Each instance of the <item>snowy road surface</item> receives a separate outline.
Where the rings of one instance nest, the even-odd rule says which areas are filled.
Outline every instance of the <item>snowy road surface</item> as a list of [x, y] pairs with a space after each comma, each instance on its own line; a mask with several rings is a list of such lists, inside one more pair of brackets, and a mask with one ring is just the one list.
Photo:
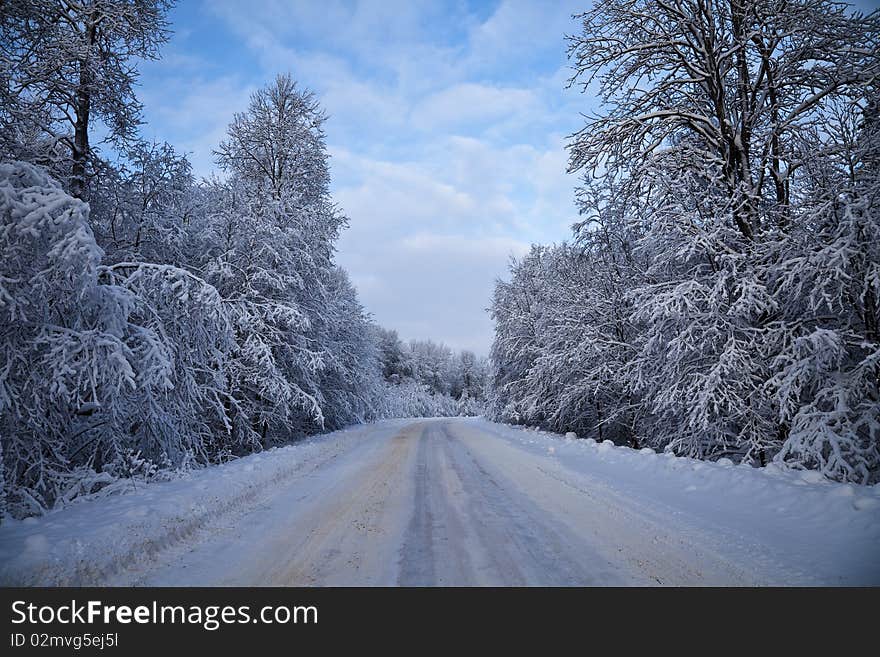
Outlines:
[[[11, 583], [183, 585], [661, 585], [860, 584], [880, 582], [880, 497], [878, 488], [821, 483], [803, 475], [700, 462], [495, 425], [477, 418], [382, 422], [316, 438], [306, 451], [291, 447], [244, 459], [196, 474], [192, 480], [154, 484], [132, 494], [87, 502], [29, 523], [13, 523], [0, 534], [8, 564], [0, 572]], [[267, 483], [239, 498], [225, 500], [243, 476], [259, 480], [262, 472]], [[104, 520], [87, 536], [70, 536], [72, 525], [82, 526], [99, 514]], [[197, 515], [190, 529], [167, 535], [167, 526]], [[128, 537], [129, 547], [109, 547], [111, 530]], [[153, 524], [132, 512], [146, 504]], [[179, 518], [162, 520], [177, 499]], [[101, 567], [102, 551], [119, 552]], [[11, 571], [36, 573], [30, 578], [10, 575]], [[193, 490], [207, 493], [191, 503]]]

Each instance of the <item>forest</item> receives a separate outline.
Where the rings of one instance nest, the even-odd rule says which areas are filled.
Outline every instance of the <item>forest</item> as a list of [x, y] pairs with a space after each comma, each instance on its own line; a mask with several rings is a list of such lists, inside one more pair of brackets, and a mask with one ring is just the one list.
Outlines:
[[880, 478], [880, 123], [878, 115], [880, 15], [860, 15], [845, 4], [824, 1], [604, 0], [579, 17], [582, 33], [567, 40], [574, 74], [569, 82], [602, 99], [601, 109], [569, 140], [570, 170], [583, 173], [575, 196], [582, 216], [569, 243], [537, 247], [511, 265], [510, 280], [498, 283], [491, 306], [497, 332], [491, 355], [490, 416], [503, 421], [540, 426], [703, 459], [725, 458], [756, 465], [775, 462], [819, 471], [831, 479], [868, 484]]
[[580, 218], [568, 243], [532, 246], [486, 301], [496, 329], [489, 359], [428, 340], [407, 341], [375, 323], [334, 254], [348, 218], [332, 197], [324, 112], [317, 96], [285, 73], [267, 81], [235, 115], [214, 151], [216, 175], [197, 179], [185, 152], [143, 138], [143, 107], [137, 97], [138, 62], [158, 58], [170, 34], [171, 0], [6, 0], [0, 18], [0, 340], [0, 518], [40, 514], [134, 477], [149, 480], [226, 461], [306, 436], [383, 418], [473, 415], [692, 457], [817, 470], [830, 479], [868, 484], [880, 479], [880, 59], [880, 16], [826, 0], [599, 0], [575, 21], [580, 33], [567, 37], [572, 84], [601, 105], [568, 140], [569, 170], [579, 178], [575, 201]]
[[486, 370], [485, 360], [425, 340], [404, 344], [394, 331], [379, 328], [362, 306], [345, 272], [334, 263], [335, 243], [348, 220], [331, 198], [323, 112], [314, 94], [283, 74], [258, 91], [232, 122], [215, 151], [218, 175], [196, 181], [187, 158], [168, 143], [149, 143], [140, 136], [142, 106], [135, 95], [138, 59], [156, 58], [169, 34], [169, 2], [94, 1], [81, 4], [30, 0], [4, 3], [0, 34], [2, 70], [0, 125], [0, 263], [0, 433], [2, 437], [2, 514], [17, 517], [37, 514], [132, 477], [152, 478], [226, 460], [304, 436], [386, 417], [479, 414]]

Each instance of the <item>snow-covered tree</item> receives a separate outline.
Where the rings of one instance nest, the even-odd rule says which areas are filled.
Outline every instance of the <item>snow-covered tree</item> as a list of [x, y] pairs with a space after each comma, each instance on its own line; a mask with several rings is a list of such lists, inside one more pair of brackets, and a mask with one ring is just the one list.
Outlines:
[[112, 171], [107, 171], [93, 187], [90, 194], [91, 222], [97, 238], [111, 261], [135, 261], [182, 265], [190, 258], [185, 252], [188, 232], [203, 200], [191, 171], [191, 165], [186, 157], [178, 154], [170, 144], [137, 142], [127, 149], [118, 167]]
[[605, 427], [613, 439], [706, 458], [725, 456], [761, 465], [774, 458], [797, 467], [816, 468], [837, 479], [871, 483], [880, 476], [878, 416], [876, 145], [879, 14], [863, 15], [829, 1], [600, 0], [580, 18], [583, 34], [569, 38], [576, 83], [603, 102], [570, 141], [571, 169], [585, 176], [577, 197], [583, 215], [572, 247], [538, 247], [511, 267], [511, 280], [498, 284], [491, 309], [497, 325], [492, 364], [491, 413], [501, 419], [598, 434]]
[[133, 91], [138, 77], [136, 60], [157, 58], [159, 47], [169, 36], [166, 14], [173, 4], [172, 0], [5, 0], [0, 15], [0, 128], [5, 157], [28, 160], [51, 166], [54, 174], [69, 181], [69, 190], [75, 197], [86, 198], [94, 155], [90, 132], [96, 118], [106, 127], [109, 139], [118, 145], [133, 141], [140, 121], [141, 107]]
[[406, 376], [411, 376], [411, 364], [408, 359], [406, 348], [396, 331], [377, 327], [377, 338], [383, 375], [386, 380], [398, 383]]
[[430, 340], [412, 340], [409, 345], [410, 359], [413, 375], [415, 379], [437, 394], [446, 395], [451, 394], [455, 373], [453, 351], [445, 345], [436, 343]]
[[[576, 72], [572, 83], [597, 83], [604, 110], [575, 135], [571, 145], [571, 168], [595, 170], [601, 164], [606, 178], [625, 179], [633, 194], [644, 193], [643, 184], [675, 149], [684, 152], [706, 190], [717, 196], [715, 215], [747, 241], [755, 240], [759, 232], [787, 222], [793, 177], [802, 163], [799, 140], [807, 131], [823, 126], [829, 100], [839, 98], [858, 99], [877, 75], [876, 37], [880, 18], [851, 14], [846, 4], [823, 0], [788, 1], [782, 0], [598, 0], [590, 11], [582, 15], [583, 34], [570, 38], [570, 52]], [[672, 155], [675, 165], [683, 161]]]
[[253, 94], [248, 110], [235, 116], [217, 152], [217, 161], [230, 176], [224, 183], [215, 183], [203, 233], [210, 236], [200, 268], [221, 293], [231, 309], [239, 347], [235, 353], [230, 382], [246, 411], [250, 429], [262, 442], [284, 436], [292, 430], [314, 431], [325, 425], [321, 383], [322, 370], [337, 356], [328, 349], [338, 336], [327, 334], [339, 326], [331, 315], [340, 295], [350, 295], [333, 263], [334, 242], [345, 222], [329, 196], [329, 169], [322, 125], [325, 118], [311, 92], [301, 91], [289, 76], [279, 76], [273, 83]]
[[376, 337], [381, 370], [385, 381], [386, 415], [390, 417], [424, 417], [469, 415], [480, 415], [484, 413], [488, 363], [466, 349], [457, 353], [444, 345], [428, 340], [411, 340], [407, 345], [401, 341], [396, 331], [377, 328]]
[[103, 255], [88, 224], [88, 205], [70, 196], [40, 168], [25, 163], [0, 164], [0, 262], [0, 308], [5, 316], [0, 329], [0, 414], [8, 508], [17, 516], [41, 511], [104, 484], [113, 476], [107, 471], [135, 449], [154, 459], [181, 459], [187, 450], [203, 453], [210, 433], [202, 428], [217, 397], [206, 370], [222, 359], [224, 323], [218, 297], [214, 289], [177, 268], [122, 264], [108, 268], [100, 263]]
[[541, 338], [538, 325], [544, 306], [546, 294], [543, 261], [548, 251], [546, 247], [534, 246], [526, 258], [511, 261], [511, 281], [499, 281], [496, 285], [490, 311], [495, 324], [495, 337], [491, 351], [490, 390], [488, 404], [490, 417], [507, 422], [540, 424], [543, 420], [526, 408], [525, 400], [529, 392], [527, 378], [542, 350]]
[[[583, 435], [595, 434], [601, 439], [610, 438], [638, 446], [639, 442], [634, 425], [633, 399], [626, 385], [626, 372], [635, 342], [630, 317], [631, 309], [624, 296], [634, 271], [623, 260], [610, 263], [605, 259], [619, 252], [584, 242], [576, 247], [565, 245], [535, 249], [524, 259], [514, 264], [512, 286], [519, 288], [517, 277], [527, 273], [535, 279], [528, 282], [534, 300], [540, 298], [540, 303], [524, 303], [524, 294], [513, 296], [500, 283], [491, 309], [497, 325], [493, 352], [496, 362], [496, 376], [504, 375], [503, 384], [494, 390], [492, 411], [496, 418], [542, 426], [557, 431], [575, 431]], [[499, 360], [517, 352], [521, 363], [517, 366]], [[601, 231], [589, 233], [592, 240], [600, 240]]]
[[808, 179], [800, 209], [801, 220], [788, 239], [777, 244], [774, 288], [781, 307], [772, 377], [767, 386], [777, 400], [784, 441], [778, 459], [800, 466], [818, 469], [830, 477], [867, 483], [876, 479], [880, 464], [880, 269], [880, 130], [878, 125], [876, 90], [863, 108], [846, 105], [829, 127], [833, 138], [813, 142], [815, 158], [804, 166]]
[[383, 381], [376, 333], [358, 299], [354, 288], [343, 270], [335, 268], [327, 288], [328, 304], [322, 315], [320, 324], [313, 322], [314, 333], [322, 346], [324, 355], [319, 382], [320, 398], [323, 411], [325, 429], [331, 430], [357, 423], [367, 422], [383, 416], [385, 409]]
[[748, 461], [763, 462], [787, 440], [788, 426], [764, 391], [778, 353], [793, 338], [791, 322], [805, 319], [801, 314], [780, 319], [794, 308], [777, 287], [779, 243], [790, 244], [801, 230], [812, 232], [814, 224], [802, 205], [803, 191], [813, 184], [808, 169], [817, 158], [814, 137], [824, 133], [839, 104], [864, 104], [865, 87], [879, 72], [877, 55], [878, 19], [849, 13], [847, 6], [823, 0], [795, 3], [761, 0], [728, 3], [692, 0], [622, 2], [606, 0], [582, 16], [584, 33], [570, 42], [578, 81], [596, 81], [605, 109], [571, 140], [572, 168], [594, 172], [633, 208], [629, 220], [644, 233], [637, 250], [649, 264], [644, 284], [633, 290], [634, 320], [646, 325], [645, 339], [633, 363], [632, 386], [658, 418], [658, 443], [693, 456], [735, 454]]
[[103, 426], [91, 433], [93, 440], [100, 434], [105, 445], [116, 444], [115, 454], [130, 449], [156, 463], [179, 465], [185, 461], [209, 463], [241, 447], [230, 442], [231, 428], [226, 412], [230, 399], [226, 376], [229, 357], [234, 348], [232, 327], [226, 306], [215, 288], [194, 274], [173, 265], [132, 262], [120, 262], [99, 267], [99, 282], [132, 295], [132, 300], [125, 326], [126, 343], [138, 360], [136, 371], [139, 385], [131, 391], [121, 391], [111, 399], [110, 411], [101, 414]]
[[459, 399], [463, 396], [470, 400], [480, 400], [484, 398], [487, 372], [487, 364], [484, 358], [480, 358], [470, 351], [464, 350], [458, 354], [453, 365], [454, 375], [451, 393], [454, 398]]

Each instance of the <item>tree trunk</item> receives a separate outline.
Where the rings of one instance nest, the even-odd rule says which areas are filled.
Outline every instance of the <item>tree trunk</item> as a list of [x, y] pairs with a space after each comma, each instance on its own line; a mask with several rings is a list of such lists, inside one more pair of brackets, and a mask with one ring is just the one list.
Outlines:
[[89, 131], [91, 90], [90, 92], [91, 78], [90, 63], [91, 49], [95, 42], [96, 32], [96, 25], [93, 19], [86, 28], [86, 43], [89, 50], [79, 64], [79, 83], [76, 93], [76, 98], [74, 134], [74, 144], [72, 156], [72, 173], [70, 187], [71, 194], [77, 198], [87, 200], [88, 183], [87, 178], [87, 165], [90, 152]]

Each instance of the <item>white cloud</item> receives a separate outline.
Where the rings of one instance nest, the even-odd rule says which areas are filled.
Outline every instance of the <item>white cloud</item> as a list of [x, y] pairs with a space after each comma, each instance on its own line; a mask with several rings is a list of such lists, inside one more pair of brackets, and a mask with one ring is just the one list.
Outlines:
[[[218, 0], [205, 5], [245, 49], [229, 56], [249, 59], [257, 65], [248, 75], [212, 60], [213, 70], [225, 70], [219, 77], [202, 79], [187, 51], [174, 58], [184, 75], [170, 75], [162, 88], [150, 88], [145, 99], [151, 121], [160, 123], [175, 144], [193, 152], [198, 174], [211, 170], [211, 155], [234, 112], [245, 109], [250, 92], [279, 72], [288, 72], [316, 93], [329, 116], [326, 128], [330, 148], [334, 198], [352, 222], [339, 243], [338, 260], [349, 270], [368, 310], [406, 337], [429, 337], [486, 354], [492, 334], [486, 310], [495, 278], [505, 275], [510, 254], [521, 254], [530, 242], [565, 240], [577, 215], [572, 201], [575, 178], [566, 175], [565, 136], [578, 128], [588, 99], [574, 91], [567, 91], [563, 33], [578, 30], [570, 15], [581, 3], [505, 0], [481, 15], [465, 3], [440, 4], [426, 0], [413, 1], [290, 3], [279, 0], [254, 1]], [[186, 43], [198, 43], [198, 25], [191, 25]]]
[[413, 125], [424, 130], [452, 128], [508, 119], [512, 116], [527, 116], [533, 114], [540, 106], [539, 102], [532, 91], [526, 89], [494, 87], [482, 84], [462, 83], [448, 87], [425, 98], [417, 103], [411, 115]]
[[[351, 230], [358, 231], [364, 229], [375, 235], [377, 230], [384, 231], [380, 235], [421, 226], [430, 226], [474, 215], [477, 199], [448, 183], [431, 175], [426, 166], [419, 163], [393, 162], [380, 161], [355, 155], [347, 151], [335, 149], [331, 161], [332, 171], [336, 177], [334, 199], [353, 220]], [[340, 178], [353, 182], [348, 186], [340, 186]]]
[[404, 339], [431, 337], [457, 348], [465, 348], [487, 356], [491, 335], [491, 322], [486, 310], [490, 302], [495, 279], [503, 273], [511, 256], [523, 254], [529, 246], [509, 238], [471, 238], [422, 232], [402, 239], [373, 243], [369, 254], [362, 250], [344, 248], [349, 236], [344, 237], [339, 260], [348, 269], [366, 305], [380, 323], [395, 328]]
[[479, 258], [496, 260], [500, 257], [507, 258], [512, 255], [521, 256], [529, 250], [530, 245], [508, 237], [501, 237], [474, 239], [456, 235], [445, 235], [421, 232], [408, 236], [396, 243], [400, 247], [417, 255], [438, 254], [449, 256], [453, 258], [461, 257], [469, 260], [475, 256]]
[[555, 139], [543, 151], [526, 144], [500, 148], [476, 139], [452, 136], [423, 153], [420, 161], [398, 162], [377, 161], [340, 149], [334, 149], [333, 170], [337, 185], [333, 195], [352, 222], [339, 243], [338, 262], [348, 269], [366, 307], [384, 324], [399, 330], [407, 338], [430, 337], [486, 354], [491, 340], [491, 324], [486, 311], [496, 278], [505, 277], [510, 256], [524, 254], [532, 240], [562, 239], [575, 217], [570, 181], [564, 176], [565, 154]]
[[[206, 176], [215, 169], [213, 151], [224, 137], [228, 126], [235, 113], [245, 109], [255, 86], [231, 77], [223, 77], [210, 80], [188, 77], [169, 77], [164, 80], [163, 88], [149, 87], [141, 93], [148, 121], [146, 133], [155, 132], [154, 137], [172, 142], [178, 151], [189, 153], [196, 175]], [[157, 125], [163, 126], [161, 135], [155, 130]]]
[[469, 49], [460, 65], [471, 71], [481, 72], [490, 69], [504, 68], [509, 69], [532, 68], [539, 55], [556, 55], [560, 60], [564, 57], [565, 47], [564, 35], [577, 31], [571, 15], [586, 10], [586, 3], [581, 0], [557, 0], [551, 3], [526, 0], [503, 0], [488, 19], [472, 28], [469, 38]]

